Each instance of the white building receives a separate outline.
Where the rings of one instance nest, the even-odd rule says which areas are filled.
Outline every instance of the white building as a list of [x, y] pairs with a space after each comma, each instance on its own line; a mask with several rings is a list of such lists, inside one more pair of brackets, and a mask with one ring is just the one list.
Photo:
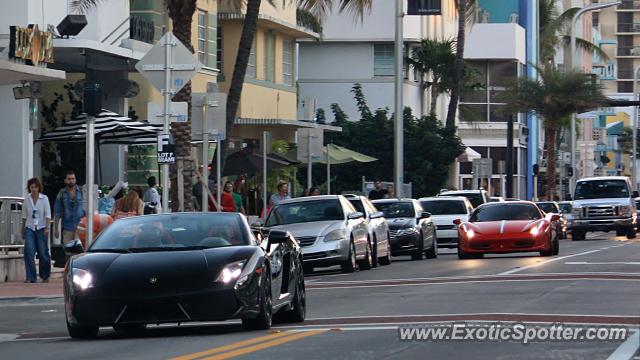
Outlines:
[[[363, 17], [362, 21], [349, 13], [338, 14], [335, 10], [323, 23], [323, 33], [320, 41], [299, 41], [299, 98], [301, 102], [298, 119], [312, 119], [316, 108], [324, 108], [328, 121], [334, 120], [329, 108], [332, 103], [338, 103], [351, 120], [360, 119], [351, 89], [354, 83], [361, 83], [368, 104], [371, 109], [388, 108], [393, 112], [394, 98], [394, 75], [395, 1], [376, 1], [370, 12]], [[417, 46], [422, 38], [449, 39], [455, 37], [456, 17], [452, 1], [442, 1], [442, 16], [405, 16], [403, 22], [403, 38], [406, 48]], [[403, 105], [411, 108], [415, 115], [428, 114], [429, 104], [428, 94], [421, 90], [418, 78], [410, 71], [405, 78], [403, 90]], [[444, 96], [441, 97], [437, 112], [441, 119], [446, 113]]]

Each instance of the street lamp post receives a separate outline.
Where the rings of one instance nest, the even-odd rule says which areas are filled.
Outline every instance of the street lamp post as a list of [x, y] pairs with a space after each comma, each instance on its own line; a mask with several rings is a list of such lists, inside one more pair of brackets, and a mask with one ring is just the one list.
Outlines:
[[[632, 188], [637, 191], [637, 172], [636, 168], [637, 160], [636, 162], [637, 152], [637, 140], [638, 118], [638, 106], [634, 104], [632, 115], [633, 113], [633, 118], [631, 122], [632, 126], [632, 156], [631, 160], [632, 172]], [[638, 74], [640, 71], [640, 65], [635, 67], [633, 75], [633, 100], [638, 102], [638, 90], [637, 88]]]
[[394, 161], [394, 180], [396, 195], [400, 199], [403, 195], [403, 185], [404, 181], [403, 176], [403, 164], [404, 159], [403, 150], [404, 143], [403, 128], [402, 82], [403, 80], [402, 73], [404, 60], [402, 52], [403, 48], [403, 0], [396, 0], [395, 19], [395, 102], [394, 106], [395, 116]]
[[[599, 4], [593, 4], [579, 10], [572, 18], [570, 35], [571, 35], [570, 51], [571, 67], [573, 70], [578, 66], [575, 60], [576, 56], [576, 40], [575, 29], [578, 18], [585, 13], [597, 10], [619, 5], [623, 2], [620, 1], [615, 1], [615, 2]], [[574, 113], [571, 120], [571, 167], [573, 171], [569, 184], [570, 186], [570, 191], [572, 194], [576, 176], [575, 161], [576, 139], [576, 116]]]

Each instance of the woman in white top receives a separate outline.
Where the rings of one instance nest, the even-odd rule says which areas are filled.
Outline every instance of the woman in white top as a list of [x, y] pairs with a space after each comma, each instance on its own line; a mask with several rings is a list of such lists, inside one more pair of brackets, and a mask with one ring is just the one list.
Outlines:
[[25, 282], [32, 283], [36, 283], [35, 255], [38, 254], [39, 260], [39, 269], [38, 273], [43, 282], [48, 282], [51, 271], [51, 261], [47, 241], [51, 220], [51, 211], [48, 197], [42, 193], [43, 187], [39, 179], [34, 177], [28, 180], [27, 185], [28, 195], [23, 202], [22, 211], [22, 236], [24, 240], [24, 259], [26, 271], [26, 278]]

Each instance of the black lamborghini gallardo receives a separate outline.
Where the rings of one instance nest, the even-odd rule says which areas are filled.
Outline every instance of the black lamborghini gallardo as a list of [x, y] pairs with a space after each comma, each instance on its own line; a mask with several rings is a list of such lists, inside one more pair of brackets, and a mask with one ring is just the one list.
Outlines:
[[66, 319], [69, 335], [74, 338], [91, 338], [96, 336], [100, 326], [111, 326], [117, 331], [143, 330], [146, 324], [173, 323], [241, 319], [245, 327], [252, 329], [266, 329], [272, 325], [272, 314], [283, 317], [283, 321], [302, 322], [305, 317], [305, 293], [301, 251], [294, 238], [287, 232], [273, 231], [261, 242], [253, 235], [244, 215], [233, 213], [181, 213], [134, 217], [117, 220], [104, 231], [84, 254], [80, 242], [68, 244], [64, 248], [71, 253], [77, 253], [66, 265], [64, 289]]

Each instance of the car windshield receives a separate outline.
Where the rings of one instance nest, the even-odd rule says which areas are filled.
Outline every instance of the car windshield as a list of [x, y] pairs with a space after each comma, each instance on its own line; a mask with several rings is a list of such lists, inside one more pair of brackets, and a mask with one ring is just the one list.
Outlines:
[[237, 214], [196, 214], [168, 215], [133, 217], [116, 221], [108, 227], [96, 240], [89, 250], [91, 252], [109, 251], [120, 250], [124, 252], [165, 251], [214, 248], [218, 247], [251, 245], [251, 238], [245, 224]]
[[356, 211], [360, 212], [364, 214], [366, 213], [363, 206], [362, 201], [358, 199], [349, 199], [349, 202], [353, 205], [356, 210]]
[[270, 213], [265, 223], [267, 227], [300, 223], [324, 221], [337, 221], [344, 220], [345, 218], [339, 199], [329, 199], [327, 200], [316, 200], [296, 202], [276, 205]]
[[557, 211], [556, 207], [555, 209], [555, 204], [551, 203], [536, 203], [539, 208], [546, 213], [556, 213]]
[[420, 202], [422, 207], [423, 207], [424, 211], [431, 213], [433, 215], [444, 215], [465, 214], [467, 213], [465, 203], [459, 200], [426, 200]]
[[470, 219], [470, 222], [484, 222], [508, 220], [537, 220], [541, 218], [541, 214], [535, 206], [531, 204], [512, 204], [502, 203], [499, 205], [493, 205], [480, 207], [474, 211]]
[[587, 199], [610, 198], [626, 198], [630, 196], [626, 181], [622, 180], [593, 180], [591, 181], [586, 181], [578, 182], [575, 191], [575, 199]]
[[479, 206], [485, 202], [481, 193], [452, 193], [450, 194], [444, 194], [440, 196], [463, 196], [467, 198], [471, 203], [474, 208]]
[[563, 203], [565, 204], [559, 204], [560, 209], [561, 213], [566, 214], [568, 214], [572, 212], [572, 205], [568, 203]]
[[385, 218], [406, 218], [415, 217], [415, 213], [414, 208], [412, 203], [408, 202], [382, 202], [374, 204], [379, 211], [383, 212]]

